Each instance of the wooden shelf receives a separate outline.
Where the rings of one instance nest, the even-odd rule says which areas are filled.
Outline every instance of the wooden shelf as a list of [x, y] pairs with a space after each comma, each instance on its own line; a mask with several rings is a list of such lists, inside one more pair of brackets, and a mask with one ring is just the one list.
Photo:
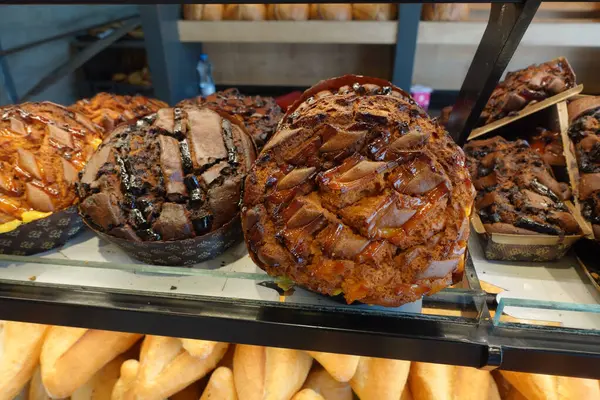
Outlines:
[[395, 21], [221, 21], [217, 22], [199, 21], [179, 21], [179, 34], [181, 42], [226, 42], [249, 43], [304, 43], [395, 44], [397, 27]]
[[[181, 42], [206, 42], [221, 43], [225, 42], [246, 43], [282, 43], [377, 44], [396, 44], [397, 25], [396, 21], [231, 21], [208, 22], [200, 21], [179, 21], [179, 36]], [[521, 43], [522, 46], [600, 47], [600, 23], [556, 23], [540, 22], [531, 24]], [[486, 22], [432, 22], [426, 21], [419, 24], [418, 44], [453, 45], [477, 45], [485, 29]]]

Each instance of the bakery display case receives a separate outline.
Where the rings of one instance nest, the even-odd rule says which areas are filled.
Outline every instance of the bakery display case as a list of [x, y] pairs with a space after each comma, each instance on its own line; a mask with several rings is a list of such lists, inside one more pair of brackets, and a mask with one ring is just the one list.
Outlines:
[[[181, 21], [183, 6], [171, 4], [140, 5], [140, 14], [156, 98], [102, 94], [65, 107], [46, 102], [3, 107], [0, 132], [13, 146], [3, 146], [0, 191], [14, 194], [0, 197], [0, 320], [49, 325], [36, 343], [84, 338], [87, 344], [112, 343], [115, 353], [104, 348], [98, 362], [66, 385], [47, 371], [62, 375], [59, 367], [44, 370], [44, 363], [60, 364], [57, 351], [41, 350], [42, 373], [29, 372], [30, 390], [42, 384], [53, 399], [69, 397], [101, 369], [110, 367], [112, 399], [126, 399], [134, 378], [146, 398], [174, 398], [189, 385], [205, 377], [202, 389], [190, 390], [197, 399], [203, 391], [235, 400], [235, 356], [272, 360], [266, 371], [277, 370], [275, 358], [295, 371], [282, 370], [281, 378], [290, 380], [285, 399], [317, 399], [322, 381], [347, 383], [340, 398], [371, 398], [386, 390], [395, 399], [433, 390], [427, 376], [437, 376], [446, 392], [460, 390], [465, 381], [479, 382], [491, 398], [506, 398], [512, 389], [527, 398], [530, 389], [543, 381], [552, 393], [573, 384], [567, 377], [600, 379], [600, 293], [595, 282], [593, 230], [584, 223], [595, 224], [595, 170], [590, 166], [590, 184], [581, 189], [570, 168], [594, 163], [598, 104], [577, 81], [567, 61], [561, 58], [515, 73], [497, 85], [541, 3], [535, 0], [492, 2], [490, 18], [445, 129], [401, 89], [410, 87], [422, 2], [397, 5], [397, 22], [383, 21], [381, 30], [391, 28], [396, 47], [392, 81], [353, 75], [318, 82], [284, 110], [271, 97], [247, 96], [232, 88], [204, 98], [199, 97], [195, 66], [200, 44], [185, 39], [194, 21]], [[315, 5], [290, 9], [270, 3], [264, 13], [282, 15], [271, 23], [334, 28], [339, 21], [305, 21], [295, 13], [326, 19], [331, 10]], [[164, 348], [182, 361], [179, 369], [165, 372], [162, 386], [145, 380], [145, 360], [162, 357]], [[207, 35], [229, 34], [214, 13], [248, 19], [259, 9], [226, 3], [221, 11], [206, 6], [199, 11], [217, 27]], [[506, 250], [526, 236], [532, 244], [522, 257], [492, 257], [483, 236]], [[520, 138], [489, 139], [524, 123], [528, 117], [535, 119], [531, 147]], [[369, 370], [403, 376], [392, 389], [380, 388]], [[567, 132], [577, 151], [566, 149], [563, 165], [553, 165]], [[551, 248], [553, 257], [529, 257], [535, 246]], [[26, 220], [22, 211], [27, 207], [47, 213]], [[522, 203], [539, 208], [506, 212]], [[583, 105], [569, 118], [569, 108], [576, 101]], [[552, 171], [555, 166], [567, 168], [562, 177]], [[369, 27], [382, 21], [352, 21]], [[254, 27], [249, 28], [255, 35], [272, 35]], [[133, 345], [146, 334], [141, 350]], [[337, 380], [344, 367], [353, 370]], [[180, 373], [181, 383], [168, 382]], [[353, 7], [344, 6], [351, 19]]]

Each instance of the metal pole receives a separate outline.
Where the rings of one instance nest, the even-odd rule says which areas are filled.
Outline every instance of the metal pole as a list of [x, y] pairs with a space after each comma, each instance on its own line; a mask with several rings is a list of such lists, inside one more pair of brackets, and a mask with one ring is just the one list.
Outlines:
[[172, 105], [183, 99], [194, 97], [199, 94], [198, 79], [196, 73], [196, 66], [203, 47], [199, 44], [185, 44], [180, 42], [177, 25], [178, 20], [181, 19], [181, 6], [177, 4], [173, 5], [157, 4], [140, 6], [140, 10], [145, 39], [148, 61], [156, 97]]
[[394, 58], [394, 63], [392, 79], [393, 84], [409, 92], [412, 82], [414, 62], [416, 51], [418, 31], [421, 13], [421, 4], [398, 4], [398, 23], [397, 34]]
[[457, 143], [462, 145], [471, 131], [476, 125], [480, 115], [492, 92], [501, 77], [542, 1], [539, 0], [525, 0], [523, 4], [505, 3], [493, 3], [488, 24], [461, 88], [458, 99], [451, 114], [449, 124], [449, 131]]

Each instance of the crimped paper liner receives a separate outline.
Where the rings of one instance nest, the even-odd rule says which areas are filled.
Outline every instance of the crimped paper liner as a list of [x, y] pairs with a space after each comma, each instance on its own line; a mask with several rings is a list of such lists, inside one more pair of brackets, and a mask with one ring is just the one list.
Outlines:
[[[485, 229], [478, 214], [474, 212], [471, 219], [471, 223], [482, 244], [484, 251], [485, 257], [490, 260], [517, 261], [553, 261], [562, 258], [566, 253], [585, 234], [563, 236], [538, 234], [536, 235], [526, 235], [495, 233], [488, 233]], [[573, 205], [568, 208], [573, 212]], [[577, 222], [580, 223], [579, 219], [576, 217]]]
[[214, 258], [222, 253], [242, 238], [242, 231], [239, 213], [232, 220], [218, 229], [205, 235], [192, 238], [173, 241], [151, 241], [137, 242], [112, 236], [98, 230], [82, 217], [85, 224], [102, 238], [117, 245], [133, 258], [148, 264], [172, 266], [193, 265]]
[[486, 135], [492, 131], [532, 114], [556, 104], [564, 101], [582, 92], [584, 87], [581, 83], [580, 85], [548, 98], [542, 101], [527, 106], [513, 115], [508, 116], [473, 130], [466, 140], [471, 140]]
[[83, 222], [77, 212], [77, 206], [72, 206], [66, 209], [52, 213], [50, 216], [21, 225], [12, 231], [0, 234], [0, 254], [19, 255], [31, 255], [47, 251], [63, 245], [68, 241], [79, 233], [83, 226]]

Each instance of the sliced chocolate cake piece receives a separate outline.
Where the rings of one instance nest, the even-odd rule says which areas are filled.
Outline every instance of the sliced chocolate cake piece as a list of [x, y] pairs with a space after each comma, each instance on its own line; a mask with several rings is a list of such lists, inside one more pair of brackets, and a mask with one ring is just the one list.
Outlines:
[[498, 136], [489, 139], [470, 141], [464, 147], [467, 158], [467, 162], [477, 193], [475, 204], [476, 210], [488, 232], [519, 234], [542, 234], [557, 235], [576, 234], [580, 232], [580, 228], [564, 202], [572, 196], [568, 185], [557, 181], [552, 174], [551, 168], [538, 153], [529, 146], [528, 142], [523, 140], [510, 141]]
[[492, 93], [480, 117], [479, 125], [486, 125], [521, 110], [529, 105], [565, 91], [576, 86], [575, 74], [568, 62], [563, 56], [558, 58], [538, 65], [532, 65], [523, 69], [507, 73], [505, 79], [498, 84]]
[[592, 225], [595, 238], [600, 240], [600, 96], [595, 97], [587, 97], [573, 101], [568, 106], [570, 124], [568, 135], [574, 144], [580, 178], [579, 187], [579, 198], [582, 209], [582, 214]]

